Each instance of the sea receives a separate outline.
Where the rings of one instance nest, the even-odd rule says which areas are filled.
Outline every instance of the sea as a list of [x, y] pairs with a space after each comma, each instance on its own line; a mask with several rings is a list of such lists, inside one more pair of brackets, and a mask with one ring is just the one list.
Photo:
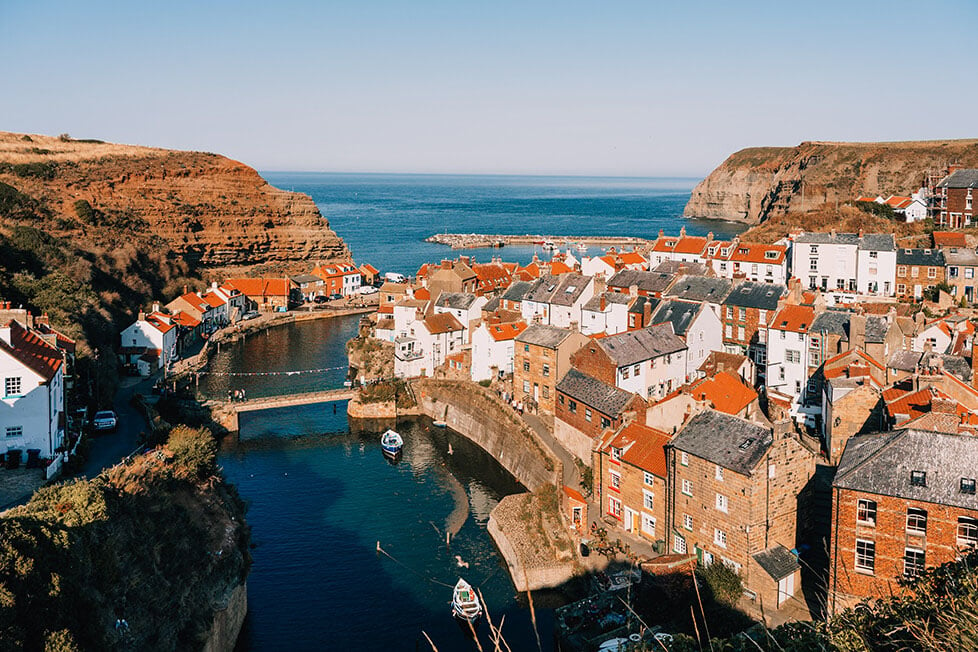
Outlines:
[[[437, 429], [424, 419], [397, 424], [406, 441], [402, 460], [393, 465], [382, 456], [378, 431], [351, 431], [342, 402], [241, 414], [239, 438], [223, 443], [219, 464], [246, 502], [253, 540], [253, 565], [248, 582], [249, 608], [237, 650], [460, 650], [493, 649], [483, 621], [477, 645], [450, 616], [451, 587], [461, 575], [481, 590], [494, 623], [504, 622], [503, 635], [512, 652], [554, 650], [554, 608], [575, 596], [561, 591], [534, 593], [532, 616], [524, 595], [517, 595], [500, 556], [486, 530], [489, 513], [503, 496], [526, 490], [489, 455], [449, 429]], [[357, 262], [370, 262], [382, 270], [413, 274], [422, 263], [464, 253], [422, 241], [426, 236], [442, 231], [510, 234], [655, 236], [659, 230], [731, 236], [738, 225], [686, 220], [680, 216], [695, 180], [320, 174], [269, 172], [263, 175], [277, 187], [310, 194], [333, 229], [347, 242]], [[228, 390], [244, 389], [250, 397], [338, 387], [346, 375], [345, 342], [357, 334], [358, 315], [277, 326], [220, 348], [199, 383], [204, 396], [225, 396]], [[480, 261], [495, 255], [526, 264], [536, 252], [532, 246], [468, 251]]]

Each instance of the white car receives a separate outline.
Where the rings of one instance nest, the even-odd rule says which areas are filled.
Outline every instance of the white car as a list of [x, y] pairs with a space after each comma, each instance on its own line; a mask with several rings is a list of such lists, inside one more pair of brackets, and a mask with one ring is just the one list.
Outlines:
[[96, 431], [108, 431], [115, 430], [117, 426], [117, 418], [115, 413], [110, 410], [96, 412], [93, 419], [93, 426]]
[[356, 291], [357, 294], [364, 295], [370, 295], [375, 294], [379, 292], [378, 288], [368, 285], [360, 286]]

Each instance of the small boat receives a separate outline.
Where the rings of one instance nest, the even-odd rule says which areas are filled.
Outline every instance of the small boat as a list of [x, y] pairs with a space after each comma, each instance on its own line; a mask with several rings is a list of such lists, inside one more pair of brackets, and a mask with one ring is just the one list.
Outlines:
[[556, 245], [553, 241], [547, 240], [544, 241], [542, 246], [544, 250], [554, 251], [558, 249]]
[[443, 420], [433, 420], [432, 424], [436, 427], [440, 428], [444, 428], [447, 427], [447, 422]]
[[403, 445], [403, 439], [396, 431], [389, 429], [382, 435], [381, 442], [382, 448], [385, 455], [396, 456], [401, 452]]
[[576, 247], [579, 252], [585, 252], [585, 254], [588, 250], [588, 247], [589, 246], [582, 242], [578, 243]]
[[469, 583], [460, 577], [453, 590], [452, 611], [454, 616], [469, 623], [473, 623], [482, 615], [482, 606], [477, 595]]

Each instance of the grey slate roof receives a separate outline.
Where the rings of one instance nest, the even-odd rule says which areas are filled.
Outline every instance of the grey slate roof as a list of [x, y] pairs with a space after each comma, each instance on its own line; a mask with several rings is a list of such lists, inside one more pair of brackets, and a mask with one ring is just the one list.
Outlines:
[[822, 244], [853, 245], [860, 249], [880, 251], [892, 251], [896, 249], [894, 237], [892, 234], [865, 234], [861, 236], [856, 233], [810, 233], [806, 232], [796, 237], [794, 241], [799, 244]]
[[748, 307], [763, 310], [777, 310], [778, 300], [788, 291], [784, 285], [745, 281], [734, 287], [723, 302], [724, 305], [739, 307]]
[[671, 322], [674, 331], [677, 335], [684, 336], [692, 322], [702, 308], [704, 304], [677, 300], [671, 300], [662, 302], [652, 315], [652, 324]]
[[974, 250], [970, 248], [959, 248], [954, 247], [944, 249], [944, 257], [947, 265], [978, 265], [978, 253]]
[[938, 188], [978, 188], [978, 169], [959, 169], [947, 177], [937, 184]]
[[593, 296], [590, 300], [583, 305], [583, 310], [594, 312], [600, 311], [601, 298], [604, 297], [606, 304], [618, 304], [627, 305], [632, 299], [628, 294], [613, 292], [604, 292]]
[[943, 253], [940, 249], [910, 249], [902, 248], [897, 250], [897, 258], [896, 260], [898, 265], [943, 267], [945, 264], [945, 259]]
[[565, 375], [557, 385], [556, 389], [574, 399], [612, 418], [616, 418], [621, 415], [628, 403], [635, 395], [622, 389], [608, 384], [572, 368]]
[[617, 287], [627, 291], [633, 285], [643, 292], [658, 293], [665, 291], [672, 283], [676, 274], [654, 271], [626, 270], [619, 271], [606, 282], [609, 288]]
[[693, 301], [705, 301], [717, 304], [722, 303], [729, 293], [733, 284], [731, 280], [723, 278], [684, 275], [675, 281], [666, 294], [671, 297]]
[[677, 352], [688, 348], [683, 340], [674, 334], [670, 324], [661, 324], [646, 328], [617, 334], [600, 339], [596, 342], [619, 367], [630, 365], [664, 355]]
[[532, 288], [532, 283], [525, 281], [516, 281], [511, 284], [501, 296], [502, 299], [510, 301], [518, 302], [522, 301], [526, 294]]
[[670, 443], [676, 448], [744, 475], [750, 475], [774, 441], [771, 430], [749, 421], [710, 409], [693, 416]]
[[900, 350], [893, 353], [887, 361], [887, 367], [901, 371], [912, 372], [916, 369], [918, 363], [923, 353], [905, 350]]
[[972, 367], [964, 357], [955, 355], [932, 352], [923, 353], [920, 359], [920, 364], [926, 367], [935, 366], [932, 361], [936, 358], [940, 360], [943, 366], [944, 370], [968, 384], [972, 383], [971, 382]]
[[833, 310], [827, 310], [816, 316], [809, 330], [810, 333], [824, 332], [839, 335], [847, 340], [849, 329], [851, 313]]
[[572, 334], [570, 330], [548, 325], [536, 324], [532, 324], [515, 338], [516, 342], [541, 346], [548, 348], [555, 349], [566, 339]]
[[780, 543], [772, 547], [753, 555], [753, 559], [763, 568], [771, 578], [777, 581], [792, 574], [800, 568], [798, 557]]
[[323, 282], [323, 279], [317, 276], [309, 274], [300, 274], [295, 276], [291, 276], [290, 280], [299, 284], [305, 284], [310, 283]]
[[468, 310], [478, 297], [475, 294], [467, 293], [442, 292], [438, 297], [436, 301], [436, 307], [443, 307], [460, 310]]
[[650, 311], [654, 311], [661, 302], [660, 299], [644, 296], [637, 296], [627, 311], [630, 313], [643, 313], [645, 309], [645, 305], [648, 304]]
[[492, 297], [483, 307], [483, 311], [490, 312], [494, 312], [499, 309], [501, 301], [499, 297]]
[[592, 279], [575, 273], [568, 273], [559, 275], [544, 275], [532, 283], [532, 287], [526, 294], [524, 300], [555, 305], [570, 306], [578, 299]]
[[[932, 432], [913, 429], [904, 429], [891, 432], [860, 435], [849, 440], [841, 458], [833, 485], [835, 487], [974, 510], [978, 509], [978, 495], [960, 493], [960, 478], [974, 479], [978, 474], [978, 437]], [[926, 475], [926, 486], [913, 486], [910, 482], [911, 471], [924, 471]]]
[[706, 275], [710, 272], [705, 264], [681, 261], [668, 260], [661, 263], [651, 271], [659, 273], [694, 275]]
[[865, 327], [865, 343], [883, 343], [889, 328], [886, 318], [879, 316], [867, 316]]

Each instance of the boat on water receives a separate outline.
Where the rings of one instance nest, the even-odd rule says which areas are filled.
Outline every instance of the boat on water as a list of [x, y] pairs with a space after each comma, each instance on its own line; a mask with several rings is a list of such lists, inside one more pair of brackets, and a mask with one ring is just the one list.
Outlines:
[[588, 245], [582, 242], [579, 242], [576, 247], [579, 252], [587, 253], [588, 249]]
[[401, 453], [403, 445], [403, 439], [397, 432], [389, 428], [381, 437], [381, 444], [384, 454], [393, 457]]
[[482, 615], [482, 605], [476, 593], [468, 582], [460, 577], [453, 590], [452, 612], [455, 617], [469, 623], [473, 623]]
[[549, 240], [545, 240], [542, 245], [542, 249], [550, 251], [557, 251], [557, 245], [553, 241]]

